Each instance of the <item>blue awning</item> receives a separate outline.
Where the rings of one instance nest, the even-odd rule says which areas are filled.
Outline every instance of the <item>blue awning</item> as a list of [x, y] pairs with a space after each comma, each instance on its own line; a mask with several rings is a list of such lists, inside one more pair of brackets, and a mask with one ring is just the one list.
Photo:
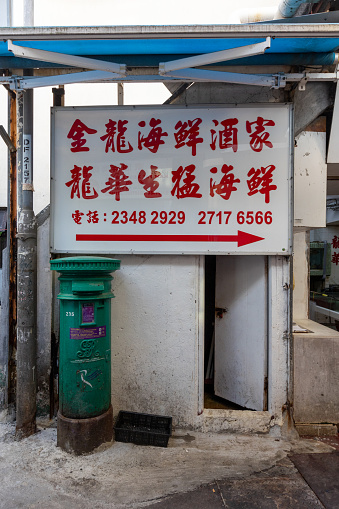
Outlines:
[[[164, 62], [178, 58], [225, 50], [262, 42], [266, 38], [240, 38], [224, 37], [226, 38], [192, 39], [179, 39], [175, 38], [161, 39], [132, 39], [66, 40], [20, 40], [20, 46], [70, 55], [83, 56], [111, 61], [124, 62], [131, 66], [157, 66], [160, 62]], [[302, 38], [284, 37], [272, 39], [271, 46], [263, 55], [227, 62], [226, 65], [332, 65], [335, 60], [335, 54], [339, 49], [339, 37], [306, 37]], [[34, 66], [49, 67], [46, 63], [28, 61], [13, 56], [7, 47], [7, 42], [1, 41], [0, 46], [0, 68], [6, 68], [10, 67], [25, 68]], [[51, 68], [58, 64], [51, 64]], [[219, 65], [223, 65], [222, 61]]]
[[[209, 38], [179, 39], [175, 38], [163, 39], [141, 39], [85, 40], [19, 40], [21, 46], [72, 55], [84, 56], [146, 55], [150, 54], [162, 56], [171, 55], [193, 55], [214, 52], [262, 42], [266, 38], [235, 38], [225, 35], [225, 38]], [[322, 37], [306, 37], [302, 38], [286, 37], [272, 39], [271, 48], [267, 50], [266, 54], [325, 53], [336, 52], [339, 48], [339, 37], [330, 38]], [[7, 42], [0, 42], [0, 56], [12, 56], [7, 47]]]

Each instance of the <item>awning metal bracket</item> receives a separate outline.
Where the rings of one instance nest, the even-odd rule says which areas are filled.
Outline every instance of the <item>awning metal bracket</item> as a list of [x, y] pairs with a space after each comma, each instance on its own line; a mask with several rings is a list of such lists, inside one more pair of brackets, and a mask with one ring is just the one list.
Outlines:
[[[272, 88], [277, 88], [277, 76], [260, 74], [249, 74], [217, 71], [213, 71], [197, 69], [190, 69], [192, 68], [179, 71], [170, 72], [166, 73], [165, 77], [169, 77], [176, 78], [180, 80], [185, 80], [201, 82], [203, 81], [208, 82], [219, 82], [236, 84], [247, 85], [262, 86]], [[279, 76], [279, 83], [281, 87], [286, 85]]]
[[99, 60], [71, 55], [53, 52], [37, 49], [24, 47], [14, 44], [11, 40], [7, 40], [8, 44], [8, 50], [12, 52], [14, 56], [24, 58], [47, 62], [55, 63], [68, 66], [109, 72], [116, 73], [122, 76], [126, 75], [126, 65], [124, 64], [113, 63]]
[[214, 63], [221, 62], [263, 54], [271, 45], [271, 37], [266, 37], [265, 41], [258, 43], [220, 51], [216, 52], [203, 54], [191, 57], [183, 58], [166, 62], [159, 63], [159, 74], [164, 75], [170, 72], [193, 67], [208, 65]]
[[14, 79], [13, 80], [10, 85], [11, 89], [21, 90], [38, 88], [42, 87], [81, 83], [85, 83], [96, 82], [121, 80], [123, 78], [120, 74], [104, 71], [85, 71], [83, 72], [77, 72], [53, 76], [35, 77], [26, 76]]

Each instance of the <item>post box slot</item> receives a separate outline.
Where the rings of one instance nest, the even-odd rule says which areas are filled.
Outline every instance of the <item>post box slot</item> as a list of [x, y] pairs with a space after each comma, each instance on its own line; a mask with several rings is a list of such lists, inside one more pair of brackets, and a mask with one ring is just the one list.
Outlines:
[[99, 293], [104, 291], [104, 285], [103, 283], [84, 281], [73, 281], [72, 284], [72, 292], [75, 293]]

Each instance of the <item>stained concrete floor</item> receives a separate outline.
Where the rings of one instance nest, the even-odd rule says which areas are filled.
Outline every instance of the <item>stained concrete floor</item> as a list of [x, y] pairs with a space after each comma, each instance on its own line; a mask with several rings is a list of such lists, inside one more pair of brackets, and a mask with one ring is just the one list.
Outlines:
[[56, 431], [55, 427], [43, 428], [35, 435], [21, 441], [15, 440], [14, 424], [0, 424], [0, 509], [61, 509], [65, 508], [98, 509], [137, 509], [147, 507], [154, 509], [216, 509], [220, 508], [265, 509], [277, 508], [284, 509], [335, 509], [323, 505], [289, 458], [290, 454], [332, 454], [335, 449], [330, 445], [315, 439], [281, 438], [264, 435], [207, 434], [182, 430], [175, 430], [167, 448], [146, 447], [116, 442], [102, 447], [92, 454], [75, 457], [56, 447]]

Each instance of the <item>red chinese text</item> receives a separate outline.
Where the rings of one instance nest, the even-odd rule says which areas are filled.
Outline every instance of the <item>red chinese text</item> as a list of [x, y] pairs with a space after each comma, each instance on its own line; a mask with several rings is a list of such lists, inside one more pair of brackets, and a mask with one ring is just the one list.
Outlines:
[[246, 121], [246, 130], [250, 135], [250, 146], [254, 152], [259, 152], [262, 150], [264, 145], [270, 148], [274, 146], [268, 139], [270, 135], [265, 129], [266, 127], [275, 125], [275, 122], [272, 120], [267, 120], [262, 117], [257, 117], [257, 120], [253, 122]]
[[97, 211], [89, 211], [86, 215], [88, 219], [87, 220], [88, 223], [97, 223], [99, 222], [99, 218], [98, 213]]
[[334, 249], [338, 249], [339, 247], [339, 238], [335, 235], [332, 240], [332, 245]]
[[199, 127], [202, 121], [202, 118], [197, 118], [193, 120], [189, 120], [186, 122], [178, 121], [175, 127], [176, 131], [174, 135], [176, 143], [175, 148], [177, 149], [182, 147], [185, 145], [192, 148], [192, 156], [196, 156], [196, 150], [197, 144], [203, 143], [203, 138], [199, 137]]
[[72, 148], [70, 149], [72, 152], [76, 152], [89, 151], [89, 147], [85, 146], [87, 140], [84, 137], [84, 133], [91, 134], [96, 134], [97, 130], [87, 127], [80, 119], [76, 119], [73, 124], [67, 136], [67, 138], [74, 140], [71, 144]]
[[248, 195], [251, 196], [259, 192], [265, 196], [265, 203], [270, 203], [270, 192], [277, 189], [276, 185], [272, 184], [273, 177], [272, 174], [275, 169], [275, 165], [271, 165], [258, 169], [252, 168], [248, 173], [249, 180], [247, 180], [248, 189], [249, 189]]
[[134, 150], [129, 142], [126, 142], [125, 132], [127, 131], [126, 123], [127, 125], [128, 121], [126, 120], [120, 120], [117, 122], [109, 119], [109, 123], [105, 124], [106, 130], [106, 134], [100, 137], [101, 141], [106, 141], [105, 151], [106, 153], [111, 149], [112, 153], [116, 151], [119, 153], [128, 153]]
[[[141, 150], [144, 146], [153, 153], [157, 153], [159, 146], [165, 143], [162, 139], [163, 137], [167, 137], [168, 133], [163, 131], [160, 125], [162, 120], [158, 119], [152, 118], [149, 123], [151, 129], [147, 136], [143, 136], [139, 130], [138, 135], [138, 149]], [[145, 121], [142, 121], [137, 124], [141, 127], [145, 127], [146, 124]]]
[[157, 198], [162, 196], [161, 192], [156, 192], [159, 186], [159, 182], [156, 181], [157, 178], [161, 176], [161, 172], [157, 171], [159, 167], [151, 165], [151, 174], [147, 176], [145, 170], [140, 170], [138, 177], [139, 183], [143, 185], [145, 191], [144, 196], [147, 198]]
[[337, 266], [339, 262], [339, 253], [335, 252], [334, 252], [332, 256], [332, 260], [331, 258], [332, 263], [336, 264]]
[[129, 191], [128, 186], [132, 184], [132, 182], [126, 174], [125, 171], [127, 169], [127, 165], [121, 163], [120, 167], [114, 165], [110, 165], [110, 171], [109, 169], [110, 176], [107, 182], [104, 183], [108, 186], [102, 190], [102, 194], [108, 192], [110, 194], [115, 196], [116, 201], [120, 201], [120, 193]]
[[81, 224], [83, 213], [76, 209], [74, 213], [72, 213], [72, 217], [75, 223], [77, 224]]
[[[232, 148], [233, 152], [237, 152], [238, 148], [238, 129], [235, 127], [238, 123], [238, 119], [234, 118], [230, 118], [220, 122], [220, 127], [218, 133], [215, 129], [211, 129], [211, 135], [212, 141], [210, 145], [212, 150], [216, 150], [217, 144], [220, 149]], [[218, 127], [219, 123], [217, 120], [213, 120], [214, 125]]]
[[171, 191], [172, 196], [176, 196], [178, 199], [185, 198], [201, 198], [202, 196], [199, 192], [200, 187], [195, 181], [195, 176], [193, 173], [195, 169], [195, 165], [192, 164], [185, 167], [181, 166], [176, 170], [172, 172], [172, 181], [174, 185]]
[[98, 194], [96, 190], [91, 188], [89, 180], [92, 175], [90, 171], [94, 168], [91, 166], [85, 166], [82, 168], [78, 166], [74, 165], [74, 167], [71, 171], [71, 180], [65, 183], [66, 186], [71, 188], [71, 194], [70, 198], [73, 199], [74, 197], [86, 199], [93, 199], [97, 198]]
[[[234, 166], [224, 164], [221, 169], [221, 173], [224, 174], [221, 179], [219, 183], [214, 182], [212, 177], [210, 180], [210, 196], [214, 198], [214, 193], [218, 194], [222, 198], [227, 201], [230, 197], [232, 192], [237, 190], [237, 187], [233, 184], [240, 183], [240, 180], [235, 178], [234, 174], [232, 172]], [[217, 168], [215, 167], [209, 171], [213, 174], [217, 174]]]

